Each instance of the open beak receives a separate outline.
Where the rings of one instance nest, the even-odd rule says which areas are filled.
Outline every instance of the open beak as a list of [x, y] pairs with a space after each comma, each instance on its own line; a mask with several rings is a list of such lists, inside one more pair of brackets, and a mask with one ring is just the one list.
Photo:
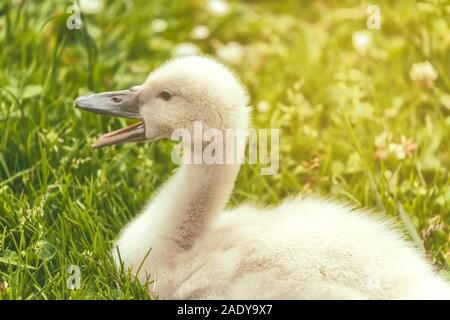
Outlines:
[[[139, 91], [131, 90], [123, 90], [119, 91], [115, 91], [94, 94], [87, 96], [79, 96], [74, 102], [74, 107], [103, 115], [126, 118], [136, 118], [141, 119], [139, 112], [139, 99], [138, 95]], [[110, 145], [119, 144], [127, 142], [135, 142], [145, 140], [145, 127], [142, 119], [140, 122], [124, 128], [102, 135], [93, 146], [94, 148], [98, 148]]]

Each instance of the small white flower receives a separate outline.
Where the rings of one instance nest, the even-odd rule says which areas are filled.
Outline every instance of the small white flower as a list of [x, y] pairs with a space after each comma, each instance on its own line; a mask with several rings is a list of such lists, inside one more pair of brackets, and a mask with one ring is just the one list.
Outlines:
[[219, 16], [223, 16], [227, 14], [230, 10], [230, 7], [228, 2], [224, 0], [208, 0], [207, 5], [207, 9], [211, 14]]
[[269, 111], [270, 107], [270, 103], [264, 100], [260, 101], [257, 105], [257, 110], [262, 113], [264, 113], [268, 111]]
[[403, 152], [406, 156], [407, 157], [413, 157], [414, 154], [418, 147], [418, 145], [414, 138], [408, 138], [403, 135], [401, 137], [400, 144], [402, 148]]
[[207, 26], [203, 25], [198, 25], [192, 30], [191, 34], [192, 38], [199, 40], [205, 39], [209, 37], [210, 32]]
[[156, 33], [160, 33], [166, 30], [168, 26], [168, 24], [166, 20], [160, 19], [154, 19], [151, 24], [151, 30]]
[[395, 155], [396, 155], [397, 159], [401, 160], [405, 159], [406, 155], [406, 153], [402, 145], [394, 143], [390, 143], [388, 147], [389, 152]]
[[103, 7], [103, 1], [101, 0], [79, 0], [79, 4], [81, 12], [87, 14], [93, 14], [97, 13], [101, 11]]
[[352, 35], [352, 43], [354, 48], [358, 53], [363, 55], [366, 54], [372, 42], [372, 34], [368, 31], [354, 31]]
[[434, 67], [433, 66], [429, 61], [426, 61], [422, 63], [413, 63], [413, 64], [410, 71], [410, 77], [413, 81], [424, 84], [428, 86], [431, 86], [436, 79], [438, 78], [438, 74]]
[[172, 51], [173, 56], [178, 57], [180, 57], [194, 55], [199, 54], [200, 50], [198, 46], [192, 43], [187, 42], [183, 42], [174, 47]]
[[230, 42], [223, 46], [219, 47], [217, 51], [217, 56], [221, 59], [231, 64], [238, 64], [242, 62], [244, 51], [244, 49], [242, 45], [236, 42]]

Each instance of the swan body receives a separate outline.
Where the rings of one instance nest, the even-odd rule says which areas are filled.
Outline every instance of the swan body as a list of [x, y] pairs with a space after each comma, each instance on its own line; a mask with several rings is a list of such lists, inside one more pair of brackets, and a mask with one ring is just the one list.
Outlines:
[[[160, 298], [174, 299], [450, 299], [450, 286], [412, 246], [390, 222], [379, 215], [320, 198], [290, 198], [277, 207], [257, 207], [247, 204], [228, 210], [224, 210], [239, 169], [239, 163], [227, 164], [192, 164], [186, 161], [162, 187], [143, 212], [126, 226], [115, 243], [112, 252], [118, 266], [122, 263], [136, 273], [141, 281], [154, 280], [153, 293]], [[219, 129], [247, 129], [249, 116], [247, 95], [232, 73], [218, 62], [206, 57], [186, 57], [169, 62], [152, 73], [143, 85], [116, 95], [120, 98], [105, 104], [105, 99], [112, 99], [110, 93], [78, 98], [75, 105], [94, 112], [134, 116], [143, 120], [142, 124], [104, 135], [95, 146], [132, 141], [166, 138], [177, 128], [192, 130], [193, 121], [201, 120], [205, 127]], [[192, 141], [184, 146], [192, 148]], [[241, 148], [237, 151], [242, 155], [245, 151]]]
[[[167, 247], [166, 258], [148, 264], [151, 270], [157, 270], [155, 291], [163, 297], [181, 299], [429, 299], [450, 298], [450, 287], [437, 276], [422, 256], [394, 229], [389, 226], [389, 221], [360, 210], [354, 210], [336, 203], [315, 198], [289, 199], [277, 208], [256, 208], [250, 205], [243, 205], [232, 210], [222, 212], [210, 225], [208, 229], [191, 249], [181, 252], [174, 252]], [[158, 234], [159, 225], [150, 218], [156, 208], [165, 211], [162, 202], [160, 209], [151, 206], [125, 229], [117, 243], [126, 262], [130, 265], [139, 265], [148, 249], [140, 244], [158, 243], [158, 239], [151, 239], [151, 235]], [[143, 239], [139, 244], [135, 239]]]

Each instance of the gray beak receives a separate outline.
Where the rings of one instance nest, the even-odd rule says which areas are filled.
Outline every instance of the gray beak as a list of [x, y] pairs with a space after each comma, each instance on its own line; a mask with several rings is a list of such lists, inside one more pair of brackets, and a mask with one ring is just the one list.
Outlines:
[[94, 94], [87, 96], [80, 96], [75, 100], [74, 105], [77, 108], [103, 115], [127, 118], [140, 118], [139, 113], [139, 104], [138, 91], [124, 90], [119, 91], [114, 91]]
[[[103, 115], [126, 118], [137, 118], [141, 119], [139, 112], [139, 91], [133, 90], [122, 90], [120, 91], [107, 92], [94, 94], [87, 96], [79, 96], [74, 102], [74, 107], [84, 110]], [[119, 144], [127, 142], [134, 142], [146, 140], [145, 131], [143, 120], [133, 125], [102, 135], [93, 146], [94, 148], [98, 148], [110, 145]]]

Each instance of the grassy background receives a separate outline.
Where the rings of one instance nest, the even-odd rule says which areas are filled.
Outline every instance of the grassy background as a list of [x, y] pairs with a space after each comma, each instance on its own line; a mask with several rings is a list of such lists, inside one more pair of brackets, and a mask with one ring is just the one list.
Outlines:
[[[276, 176], [259, 176], [258, 167], [247, 165], [243, 167], [230, 202], [231, 207], [247, 200], [275, 204], [285, 196], [299, 192], [324, 194], [358, 205], [383, 210], [403, 224], [408, 235], [420, 249], [424, 249], [434, 264], [443, 270], [449, 270], [450, 154], [450, 6], [444, 1], [377, 1], [382, 13], [381, 30], [366, 30], [367, 3], [358, 1], [264, 1], [226, 2], [230, 8], [225, 15], [211, 9], [211, 2], [198, 0], [187, 1], [147, 0], [105, 1], [100, 13], [82, 14], [83, 26], [79, 31], [66, 28], [67, 10], [73, 1], [45, 1], [7, 0], [0, 3], [0, 214], [0, 298], [25, 299], [91, 298], [95, 299], [150, 298], [146, 286], [139, 285], [129, 274], [115, 271], [108, 255], [111, 242], [124, 224], [136, 214], [155, 190], [176, 169], [170, 161], [171, 143], [159, 142], [142, 148], [132, 144], [92, 151], [90, 145], [98, 134], [125, 126], [125, 120], [106, 118], [73, 110], [72, 102], [76, 96], [87, 92], [122, 89], [142, 82], [151, 70], [173, 56], [181, 43], [193, 43], [200, 52], [221, 57], [235, 69], [249, 90], [254, 108], [253, 125], [260, 128], [281, 128], [281, 170]], [[419, 79], [410, 76], [413, 64], [430, 61], [438, 77]], [[82, 277], [80, 290], [69, 290], [66, 285], [69, 265], [79, 265]], [[209, 37], [201, 39], [191, 32], [199, 24], [209, 28]], [[352, 36], [373, 39], [369, 45], [352, 44]]]

